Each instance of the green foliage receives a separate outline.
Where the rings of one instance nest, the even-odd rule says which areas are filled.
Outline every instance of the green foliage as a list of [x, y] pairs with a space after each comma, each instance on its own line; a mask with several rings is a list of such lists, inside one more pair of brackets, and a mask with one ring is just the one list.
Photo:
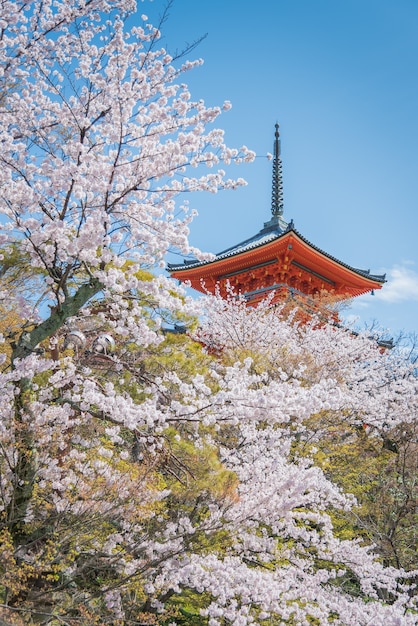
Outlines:
[[418, 446], [416, 442], [416, 427], [404, 425], [383, 434], [366, 426], [352, 425], [341, 416], [321, 414], [312, 418], [307, 425], [311, 432], [316, 432], [315, 442], [309, 445], [304, 442], [298, 443], [298, 450], [304, 454], [311, 455], [329, 478], [356, 499], [356, 504], [350, 512], [334, 511], [330, 512], [338, 536], [343, 539], [362, 538], [365, 543], [374, 544], [384, 563], [409, 570], [418, 568], [417, 543], [418, 514], [417, 510], [418, 492], [417, 478], [418, 456]]
[[[207, 373], [208, 369], [213, 361], [213, 357], [209, 356], [202, 350], [202, 346], [190, 338], [189, 334], [167, 332], [164, 336], [164, 341], [157, 346], [151, 347], [145, 352], [143, 362], [145, 371], [154, 376], [161, 376], [168, 372], [175, 372], [182, 381], [189, 382], [197, 374], [202, 374]], [[193, 319], [188, 321], [193, 324]]]
[[[208, 622], [208, 618], [201, 615], [200, 610], [206, 607], [210, 602], [211, 598], [209, 594], [205, 593], [198, 593], [193, 590], [184, 590], [181, 594], [174, 596], [170, 599], [169, 606], [176, 609], [176, 626], [207, 626]], [[164, 620], [163, 624], [169, 626], [169, 620]]]

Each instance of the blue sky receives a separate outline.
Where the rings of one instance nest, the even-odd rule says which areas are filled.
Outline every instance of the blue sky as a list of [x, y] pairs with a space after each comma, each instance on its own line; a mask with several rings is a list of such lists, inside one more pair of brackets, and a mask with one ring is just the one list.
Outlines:
[[[257, 233], [270, 216], [271, 196], [271, 163], [263, 155], [273, 150], [274, 122], [280, 123], [284, 183], [285, 219], [293, 219], [298, 230], [315, 245], [351, 266], [387, 274], [388, 282], [379, 293], [357, 298], [344, 315], [357, 319], [360, 326], [376, 321], [393, 335], [418, 332], [418, 0], [294, 0], [175, 0], [163, 30], [164, 44], [171, 52], [207, 33], [207, 37], [189, 57], [202, 57], [206, 63], [186, 76], [194, 98], [202, 98], [209, 106], [231, 100], [233, 108], [218, 119], [218, 125], [225, 129], [228, 146], [247, 145], [259, 155], [255, 162], [233, 172], [249, 181], [247, 188], [212, 195], [200, 194], [190, 200], [200, 214], [191, 225], [190, 243], [215, 253]], [[141, 4], [138, 11], [147, 13], [153, 23], [163, 6], [160, 0]]]

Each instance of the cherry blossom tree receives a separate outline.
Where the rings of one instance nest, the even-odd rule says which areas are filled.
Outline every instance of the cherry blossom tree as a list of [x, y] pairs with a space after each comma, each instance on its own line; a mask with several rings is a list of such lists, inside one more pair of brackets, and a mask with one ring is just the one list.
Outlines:
[[[182, 192], [234, 188], [245, 181], [228, 179], [219, 164], [252, 160], [253, 152], [226, 148], [222, 131], [211, 126], [222, 110], [231, 106], [207, 108], [201, 100], [193, 100], [181, 76], [202, 62], [175, 59], [157, 45], [159, 30], [148, 23], [148, 17], [136, 15], [136, 2], [92, 0], [85, 2], [66, 1], [6, 2], [1, 6], [1, 139], [0, 210], [2, 215], [3, 279], [15, 249], [32, 269], [32, 277], [42, 275], [48, 290], [40, 289], [33, 298], [3, 284], [5, 307], [16, 312], [18, 323], [8, 333], [2, 400], [3, 455], [1, 493], [7, 532], [4, 541], [20, 574], [9, 563], [5, 602], [22, 603], [22, 589], [45, 567], [21, 547], [23, 540], [34, 542], [38, 530], [30, 529], [30, 520], [46, 518], [51, 504], [57, 513], [67, 509], [69, 491], [76, 489], [78, 514], [103, 512], [131, 470], [112, 471], [99, 489], [100, 457], [107, 458], [113, 454], [101, 446], [94, 460], [77, 451], [77, 446], [97, 448], [99, 434], [74, 434], [77, 420], [83, 420], [90, 400], [64, 398], [67, 391], [87, 382], [67, 354], [62, 361], [56, 357], [69, 346], [79, 351], [75, 336], [86, 331], [88, 347], [107, 353], [107, 344], [89, 342], [92, 325], [88, 320], [91, 311], [96, 335], [110, 330], [122, 344], [144, 348], [162, 340], [158, 331], [162, 309], [172, 315], [184, 308], [173, 284], [162, 277], [151, 280], [138, 269], [160, 266], [169, 247], [188, 253], [188, 224], [193, 214], [185, 203], [174, 202]], [[62, 438], [66, 431], [77, 438], [71, 451]], [[38, 426], [49, 424], [54, 432], [40, 434]], [[135, 403], [118, 396], [130, 413]], [[129, 31], [124, 23], [132, 15], [136, 24]], [[85, 463], [98, 464], [89, 476]], [[198, 165], [209, 168], [208, 173], [196, 173]], [[138, 415], [128, 426], [136, 431]], [[106, 492], [108, 504], [97, 504]], [[99, 404], [92, 413], [101, 419]], [[82, 322], [72, 323], [82, 310]], [[39, 496], [46, 483], [48, 495]], [[148, 422], [142, 409], [141, 425]], [[141, 482], [141, 472], [135, 472], [136, 480]], [[133, 494], [129, 487], [123, 501]], [[64, 338], [72, 333], [72, 345]], [[104, 464], [108, 475], [112, 464]]]
[[[338, 488], [299, 446], [321, 437], [318, 429], [309, 427], [310, 418], [333, 415], [375, 429], [412, 423], [416, 409], [416, 382], [411, 373], [368, 339], [324, 323], [301, 324], [265, 303], [252, 310], [239, 300], [205, 299], [206, 304], [188, 301], [171, 281], [148, 271], [161, 265], [170, 246], [188, 254], [188, 224], [192, 215], [180, 200], [182, 192], [233, 188], [244, 182], [227, 178], [222, 164], [253, 160], [251, 151], [226, 148], [222, 132], [210, 126], [222, 110], [192, 99], [181, 77], [198, 63], [173, 58], [157, 45], [159, 33], [129, 0], [5, 2], [1, 7], [1, 116], [0, 171], [3, 263], [0, 277], [5, 311], [15, 310], [14, 324], [3, 324], [5, 350], [0, 381], [0, 484], [1, 618], [7, 624], [204, 624], [210, 626], [283, 624], [416, 625], [412, 572], [384, 565], [369, 545], [339, 537], [333, 526], [333, 511], [350, 509], [354, 499]], [[14, 257], [32, 282], [18, 287], [10, 259]], [[185, 322], [188, 333], [164, 333], [163, 320]], [[128, 30], [127, 17], [138, 23]]]
[[[136, 286], [137, 281], [124, 263], [125, 258], [150, 267], [161, 264], [168, 247], [174, 246], [185, 254], [190, 251], [187, 239], [190, 214], [185, 203], [179, 207], [173, 199], [181, 192], [227, 188], [243, 184], [242, 180], [226, 180], [224, 170], [217, 168], [219, 161], [252, 160], [253, 154], [244, 148], [240, 151], [228, 149], [223, 142], [223, 132], [217, 129], [206, 131], [206, 126], [217, 118], [221, 108], [207, 108], [202, 101], [193, 101], [180, 76], [200, 63], [186, 61], [177, 68], [165, 49], [155, 49], [159, 31], [138, 16], [139, 25], [126, 32], [122, 16], [134, 10], [134, 3], [128, 2], [91, 2], [11, 3], [4, 5], [1, 55], [2, 79], [2, 211], [9, 240], [19, 239], [33, 266], [42, 269], [50, 286], [51, 312], [48, 320], [32, 329], [16, 349], [15, 357], [21, 357], [60, 327], [65, 318], [74, 314], [97, 293], [123, 291]], [[198, 176], [191, 173], [201, 163], [212, 169], [212, 173]], [[122, 306], [118, 316], [122, 327], [125, 314]], [[133, 303], [128, 317], [136, 316]], [[110, 20], [105, 19], [105, 11], [111, 11]]]

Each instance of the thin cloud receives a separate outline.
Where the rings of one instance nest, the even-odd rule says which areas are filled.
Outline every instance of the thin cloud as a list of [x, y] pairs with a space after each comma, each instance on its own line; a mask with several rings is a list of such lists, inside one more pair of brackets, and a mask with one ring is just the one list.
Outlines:
[[387, 272], [387, 282], [381, 290], [375, 290], [375, 296], [380, 300], [390, 303], [397, 303], [407, 301], [418, 301], [418, 273], [410, 268], [405, 266], [395, 266]]

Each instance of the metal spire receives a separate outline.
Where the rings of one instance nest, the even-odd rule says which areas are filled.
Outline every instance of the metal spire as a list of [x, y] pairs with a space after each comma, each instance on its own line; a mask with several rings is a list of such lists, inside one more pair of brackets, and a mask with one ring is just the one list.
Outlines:
[[279, 128], [279, 124], [275, 123], [275, 141], [274, 145], [273, 168], [272, 193], [272, 202], [271, 209], [273, 217], [279, 216], [283, 215], [284, 202], [283, 197], [282, 164], [280, 154], [281, 154], [280, 147]]

